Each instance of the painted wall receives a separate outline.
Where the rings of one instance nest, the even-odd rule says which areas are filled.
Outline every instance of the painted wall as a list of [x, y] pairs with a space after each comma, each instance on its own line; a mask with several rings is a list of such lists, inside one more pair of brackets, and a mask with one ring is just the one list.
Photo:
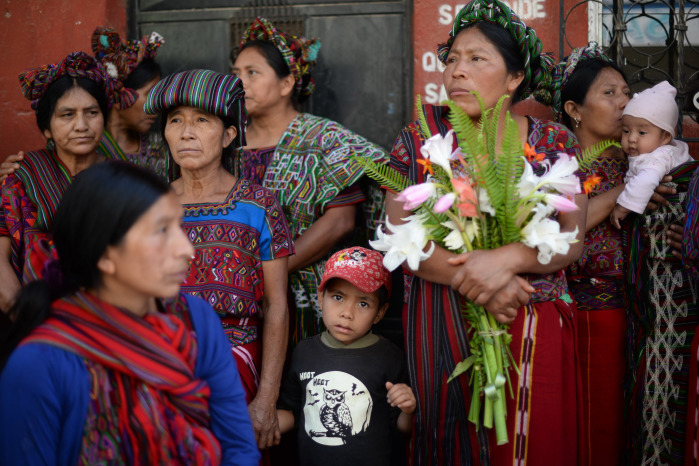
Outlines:
[[0, 4], [0, 96], [0, 160], [20, 150], [31, 150], [43, 147], [45, 142], [36, 125], [34, 113], [30, 107], [29, 101], [22, 96], [17, 75], [26, 69], [60, 61], [70, 52], [81, 50], [91, 54], [90, 38], [93, 31], [99, 24], [113, 27], [124, 37], [126, 29], [126, 0], [3, 0]]

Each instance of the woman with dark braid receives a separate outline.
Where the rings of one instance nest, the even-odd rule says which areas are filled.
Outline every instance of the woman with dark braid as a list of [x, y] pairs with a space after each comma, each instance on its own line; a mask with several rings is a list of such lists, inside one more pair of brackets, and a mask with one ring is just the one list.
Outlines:
[[[492, 250], [481, 250], [457, 256], [437, 246], [433, 254], [406, 281], [408, 300], [404, 309], [404, 320], [410, 381], [418, 402], [412, 448], [413, 465], [533, 464], [550, 465], [575, 464], [577, 460], [579, 381], [576, 353], [576, 310], [568, 295], [564, 269], [579, 257], [583, 241], [572, 244], [568, 253], [554, 256], [549, 265], [538, 263], [536, 250], [517, 242]], [[447, 42], [439, 46], [439, 58], [446, 66], [442, 76], [447, 94], [477, 124], [481, 117], [481, 106], [471, 91], [477, 91], [486, 108], [493, 108], [503, 95], [509, 95], [503, 106], [504, 110], [546, 84], [551, 77], [552, 59], [541, 52], [542, 45], [535, 32], [521, 21], [506, 4], [497, 0], [475, 0], [462, 9], [456, 17]], [[520, 372], [509, 371], [514, 395], [506, 399], [508, 444], [497, 445], [494, 433], [470, 423], [467, 419], [471, 397], [468, 383], [470, 371], [447, 384], [447, 379], [457, 363], [469, 356], [468, 329], [461, 315], [461, 304], [466, 298], [482, 305], [499, 321], [510, 323], [511, 350]], [[515, 114], [521, 144], [527, 143], [552, 163], [561, 151], [575, 158], [580, 152], [575, 137], [561, 125]], [[423, 140], [417, 124], [413, 123], [401, 132], [393, 148], [390, 165], [416, 183], [425, 182], [425, 175], [417, 162]], [[557, 216], [561, 231], [577, 231], [577, 238], [582, 241], [587, 204], [586, 195], [577, 195], [574, 200], [580, 209]], [[425, 105], [424, 111], [431, 133], [445, 135], [451, 126], [447, 118], [448, 108]], [[396, 198], [396, 193], [386, 194], [386, 210], [390, 223], [400, 223], [410, 214]], [[532, 168], [537, 175], [543, 172], [544, 164]]]

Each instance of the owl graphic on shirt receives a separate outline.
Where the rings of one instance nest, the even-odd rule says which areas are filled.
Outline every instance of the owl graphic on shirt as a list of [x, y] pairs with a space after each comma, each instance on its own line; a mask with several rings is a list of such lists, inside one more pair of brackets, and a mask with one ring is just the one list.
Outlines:
[[314, 441], [326, 445], [344, 445], [350, 437], [364, 431], [368, 428], [373, 404], [370, 394], [362, 382], [351, 375], [340, 371], [332, 371], [316, 375], [308, 384], [306, 388], [306, 399], [304, 407], [305, 427], [306, 432]]

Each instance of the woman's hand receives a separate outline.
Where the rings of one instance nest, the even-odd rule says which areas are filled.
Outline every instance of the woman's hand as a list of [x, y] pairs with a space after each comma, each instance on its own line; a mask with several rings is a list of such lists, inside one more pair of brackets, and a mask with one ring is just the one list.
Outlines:
[[667, 231], [667, 238], [666, 243], [672, 248], [671, 252], [673, 256], [677, 258], [682, 259], [682, 252], [683, 230], [683, 225], [679, 224], [671, 224]]
[[24, 156], [24, 152], [21, 151], [17, 154], [13, 154], [8, 156], [2, 164], [0, 164], [0, 184], [10, 175], [20, 168], [19, 161], [23, 160]]
[[509, 268], [509, 263], [505, 249], [500, 248], [492, 250], [478, 250], [470, 252], [448, 259], [449, 265], [460, 265], [451, 282], [451, 287], [460, 294], [478, 305], [484, 305], [492, 299], [495, 293], [506, 286], [510, 282], [514, 280], [515, 272]]
[[666, 197], [666, 196], [674, 194], [677, 192], [676, 189], [663, 185], [662, 183], [667, 183], [672, 181], [672, 176], [665, 176], [661, 181], [661, 183], [656, 188], [646, 208], [648, 210], [653, 211], [658, 209], [660, 205], [667, 206], [670, 204]]
[[[512, 279], [494, 293], [492, 297], [483, 305], [487, 311], [491, 313], [498, 322], [503, 323], [511, 323], [515, 318], [519, 308], [529, 302], [530, 296], [535, 290], [529, 282], [518, 275], [514, 275]], [[452, 265], [463, 265], [472, 253], [466, 253], [447, 260]]]
[[249, 412], [256, 438], [258, 448], [263, 449], [279, 444], [281, 437], [281, 433], [277, 416], [276, 405], [276, 400], [265, 397], [258, 394], [248, 406]]

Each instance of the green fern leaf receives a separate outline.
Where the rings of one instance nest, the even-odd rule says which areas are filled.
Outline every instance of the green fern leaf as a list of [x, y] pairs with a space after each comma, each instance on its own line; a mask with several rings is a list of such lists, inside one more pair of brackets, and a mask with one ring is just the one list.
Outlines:
[[420, 129], [426, 140], [433, 136], [432, 135], [425, 117], [421, 99], [421, 95], [417, 95], [416, 103], [416, 107]]
[[391, 190], [397, 192], [403, 191], [408, 186], [412, 184], [409, 179], [387, 165], [375, 162], [368, 158], [356, 156], [353, 156], [349, 159], [358, 164], [363, 168], [366, 175], [370, 178], [376, 181], [381, 185], [386, 187]]
[[581, 170], [585, 172], [589, 172], [591, 168], [592, 163], [597, 159], [608, 149], [612, 147], [621, 147], [620, 144], [612, 140], [605, 140], [583, 150], [578, 158], [578, 164]]

